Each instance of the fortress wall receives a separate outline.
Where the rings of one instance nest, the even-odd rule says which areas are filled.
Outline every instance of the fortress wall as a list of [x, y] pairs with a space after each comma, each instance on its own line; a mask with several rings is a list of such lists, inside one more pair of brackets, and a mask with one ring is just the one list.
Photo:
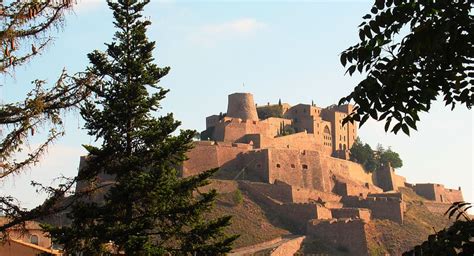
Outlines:
[[202, 172], [210, 169], [219, 167], [219, 164], [217, 154], [217, 145], [209, 144], [205, 144], [199, 143], [201, 144], [196, 144], [194, 148], [187, 152], [188, 160], [182, 163], [181, 172], [182, 177], [186, 177], [198, 174]]
[[323, 157], [322, 162], [325, 168], [327, 168], [333, 174], [338, 175], [342, 177], [346, 177], [353, 180], [363, 183], [363, 184], [368, 183], [374, 186], [374, 181], [372, 173], [367, 173], [360, 164], [346, 160], [330, 157]]
[[360, 219], [366, 222], [366, 223], [370, 222], [371, 214], [370, 210], [362, 208], [338, 208], [334, 209], [331, 209], [332, 215], [335, 218], [345, 218]]
[[290, 125], [292, 124], [292, 120], [291, 119], [281, 118], [271, 117], [264, 120], [261, 120], [260, 123], [265, 124], [266, 124], [267, 130], [268, 128], [267, 134], [273, 136], [271, 137], [277, 136], [280, 130], [281, 126], [281, 124], [286, 125]]
[[342, 199], [345, 207], [366, 208], [371, 210], [371, 217], [379, 219], [388, 219], [398, 223], [403, 223], [403, 218], [404, 212], [406, 208], [404, 202], [397, 198], [385, 197], [369, 197], [364, 199], [357, 197], [351, 196], [347, 196]]
[[274, 123], [256, 121], [254, 120], [244, 120], [237, 118], [232, 118], [226, 117], [214, 126], [214, 130], [212, 135], [212, 139], [218, 141], [232, 142], [236, 142], [241, 140], [248, 134], [260, 134], [260, 135], [272, 138], [277, 135], [279, 127], [279, 123], [277, 128]]
[[424, 205], [425, 205], [430, 212], [442, 214], [446, 213], [446, 212], [452, 204], [451, 203], [447, 203], [435, 202], [424, 201], [423, 204]]
[[277, 211], [279, 215], [290, 221], [297, 226], [303, 230], [306, 226], [307, 222], [312, 219], [331, 219], [332, 217], [331, 210], [328, 209], [318, 204], [305, 203], [303, 204], [288, 203], [277, 206]]
[[304, 150], [317, 150], [321, 149], [321, 145], [313, 134], [308, 134], [305, 132], [302, 132], [289, 135], [273, 138], [268, 138], [262, 146], [272, 148], [286, 148]]
[[389, 165], [385, 166], [383, 166], [374, 172], [374, 176], [376, 183], [376, 185], [383, 189], [385, 191], [398, 191], [399, 186], [400, 187], [405, 187], [406, 179], [403, 177], [396, 174], [395, 173], [393, 168]]
[[330, 192], [329, 184], [326, 184], [329, 176], [325, 171], [327, 170], [321, 168], [320, 159], [320, 153], [316, 151], [284, 149], [278, 149], [273, 148], [268, 149], [269, 155], [269, 182], [274, 184], [275, 180], [280, 180], [294, 186], [310, 189], [316, 189], [322, 191]]
[[322, 241], [333, 247], [342, 247], [349, 251], [349, 255], [368, 256], [367, 234], [366, 229], [366, 223], [362, 220], [349, 220], [327, 221], [314, 220], [307, 223], [307, 235]]
[[438, 202], [445, 202], [450, 203], [459, 201], [463, 201], [462, 191], [454, 189], [446, 189], [442, 184], [435, 184], [427, 183], [425, 184], [416, 184], [414, 187], [415, 192], [419, 195], [425, 197], [426, 199]]
[[341, 197], [337, 195], [332, 193], [315, 190], [296, 187], [292, 186], [294, 187], [291, 187], [292, 191], [292, 196], [293, 202], [302, 203], [312, 201], [317, 201], [321, 200], [324, 202], [339, 202], [341, 198]]
[[206, 129], [208, 129], [212, 127], [216, 126], [219, 121], [220, 117], [219, 115], [212, 115], [207, 117], [206, 118]]
[[360, 196], [365, 198], [368, 194], [373, 193], [379, 193], [383, 191], [379, 188], [375, 186], [368, 183], [362, 184], [363, 183], [358, 183], [348, 179], [340, 177], [341, 176], [336, 176], [335, 179], [335, 186], [334, 191], [338, 194], [344, 196]]
[[249, 151], [241, 155], [241, 164], [242, 168], [245, 168], [245, 174], [248, 175], [248, 179], [256, 181], [266, 182], [269, 183], [273, 183], [274, 181], [270, 182], [269, 175], [269, 154], [267, 148], [262, 150], [257, 150]]
[[187, 156], [189, 159], [184, 162], [181, 168], [182, 177], [186, 177], [198, 174], [207, 170], [224, 166], [227, 168], [239, 168], [240, 163], [237, 158], [239, 154], [249, 151], [251, 146], [247, 145], [241, 144], [224, 143], [220, 142], [216, 143], [203, 141], [204, 142], [196, 142], [194, 148], [187, 152]]
[[447, 202], [456, 202], [465, 200], [463, 198], [462, 192], [460, 190], [450, 189], [445, 189], [445, 197]]
[[281, 182], [276, 182], [275, 184], [261, 183], [253, 182], [251, 183], [246, 183], [248, 187], [261, 193], [265, 195], [281, 202], [293, 202], [292, 194], [292, 190], [291, 186], [285, 183]]

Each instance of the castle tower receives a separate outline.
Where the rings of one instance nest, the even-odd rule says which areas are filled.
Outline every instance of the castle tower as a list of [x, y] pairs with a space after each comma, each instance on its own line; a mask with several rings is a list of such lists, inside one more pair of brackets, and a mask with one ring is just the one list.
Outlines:
[[258, 117], [253, 97], [253, 95], [249, 93], [235, 93], [228, 96], [228, 102], [227, 117], [239, 118], [243, 120], [249, 120], [258, 121]]

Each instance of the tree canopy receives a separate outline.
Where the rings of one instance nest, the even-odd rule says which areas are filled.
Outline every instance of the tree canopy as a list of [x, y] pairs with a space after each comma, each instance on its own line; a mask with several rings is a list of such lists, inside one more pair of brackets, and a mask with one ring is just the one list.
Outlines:
[[[340, 58], [342, 65], [348, 65], [347, 71], [351, 76], [356, 70], [364, 75], [363, 79], [349, 95], [340, 100], [340, 104], [355, 102], [354, 111], [344, 121], [360, 121], [361, 126], [370, 117], [376, 120], [385, 121], [385, 129], [397, 133], [400, 129], [409, 136], [410, 129], [416, 130], [420, 112], [428, 112], [432, 103], [439, 95], [443, 95], [443, 101], [453, 109], [458, 104], [470, 109], [474, 102], [474, 52], [472, 32], [474, 28], [474, 19], [472, 13], [473, 3], [469, 0], [450, 1], [446, 0], [428, 0], [424, 1], [406, 0], [376, 0], [370, 12], [363, 17], [364, 21], [359, 26], [360, 42], [344, 51]], [[409, 32], [399, 40], [406, 28]]]
[[386, 150], [380, 143], [374, 151], [369, 144], [365, 143], [365, 145], [358, 137], [350, 149], [350, 160], [359, 163], [364, 166], [364, 169], [369, 172], [375, 171], [382, 166], [390, 164], [393, 168], [399, 168], [403, 166], [403, 162], [397, 152], [392, 151], [390, 147]]
[[[150, 1], [121, 0], [107, 2], [113, 12], [116, 31], [112, 43], [106, 44], [107, 52], [95, 51], [89, 54], [90, 65], [88, 72], [103, 79], [88, 85], [94, 96], [81, 107], [81, 114], [86, 122], [85, 127], [90, 135], [101, 142], [100, 146], [85, 145], [89, 155], [86, 167], [79, 172], [79, 179], [88, 183], [90, 188], [97, 191], [95, 200], [81, 200], [74, 203], [69, 216], [72, 220], [71, 227], [47, 228], [58, 243], [63, 244], [67, 254], [80, 252], [86, 255], [102, 255], [107, 252], [122, 252], [129, 255], [216, 255], [229, 252], [236, 236], [226, 236], [222, 231], [230, 222], [229, 216], [206, 221], [202, 215], [211, 209], [217, 195], [215, 189], [208, 192], [199, 191], [200, 187], [209, 184], [208, 179], [216, 170], [210, 170], [193, 177], [179, 178], [177, 168], [186, 158], [185, 154], [192, 146], [195, 131], [183, 130], [173, 136], [180, 124], [170, 113], [155, 119], [154, 115], [168, 91], [159, 85], [159, 80], [168, 74], [170, 67], [158, 67], [152, 54], [156, 42], [149, 41], [146, 35], [147, 27], [152, 23], [142, 17], [143, 9]], [[102, 183], [98, 175], [104, 173], [110, 175], [114, 179]]]

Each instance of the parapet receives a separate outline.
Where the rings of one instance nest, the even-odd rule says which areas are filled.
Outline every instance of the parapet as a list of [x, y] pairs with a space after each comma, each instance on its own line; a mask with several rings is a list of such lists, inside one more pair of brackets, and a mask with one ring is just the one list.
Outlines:
[[228, 117], [239, 118], [243, 120], [248, 120], [259, 121], [258, 116], [254, 102], [253, 95], [249, 93], [236, 93], [228, 95], [228, 104], [227, 115]]

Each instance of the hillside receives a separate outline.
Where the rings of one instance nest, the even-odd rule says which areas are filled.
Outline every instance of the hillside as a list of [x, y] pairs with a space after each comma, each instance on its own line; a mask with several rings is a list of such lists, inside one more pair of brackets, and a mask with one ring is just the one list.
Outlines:
[[234, 245], [237, 248], [243, 247], [271, 240], [281, 236], [290, 234], [290, 232], [278, 226], [278, 219], [273, 218], [268, 216], [266, 212], [257, 204], [253, 201], [244, 193], [238, 189], [237, 182], [231, 181], [214, 180], [212, 184], [207, 188], [214, 188], [220, 192], [216, 205], [209, 217], [214, 218], [225, 215], [233, 215], [231, 226], [227, 230], [229, 234], [239, 234], [240, 236]]
[[[239, 189], [237, 182], [233, 181], [214, 180], [211, 186], [221, 192], [216, 207], [210, 216], [214, 217], [225, 215], [233, 215], [232, 226], [228, 229], [229, 233], [242, 235], [235, 244], [235, 248], [247, 246], [271, 240], [277, 237], [290, 234], [291, 224], [284, 220], [280, 220], [273, 212], [260, 205], [245, 192]], [[450, 224], [449, 220], [441, 214], [431, 213], [424, 204], [425, 200], [417, 195], [410, 188], [400, 188], [407, 205], [404, 223], [399, 224], [389, 220], [383, 220], [375, 219], [367, 224], [367, 240], [371, 255], [383, 255], [388, 252], [392, 255], [398, 255], [425, 240], [428, 236]], [[300, 251], [303, 254], [316, 254], [320, 253], [331, 255], [350, 255], [346, 247], [333, 248], [318, 240], [307, 238]]]

